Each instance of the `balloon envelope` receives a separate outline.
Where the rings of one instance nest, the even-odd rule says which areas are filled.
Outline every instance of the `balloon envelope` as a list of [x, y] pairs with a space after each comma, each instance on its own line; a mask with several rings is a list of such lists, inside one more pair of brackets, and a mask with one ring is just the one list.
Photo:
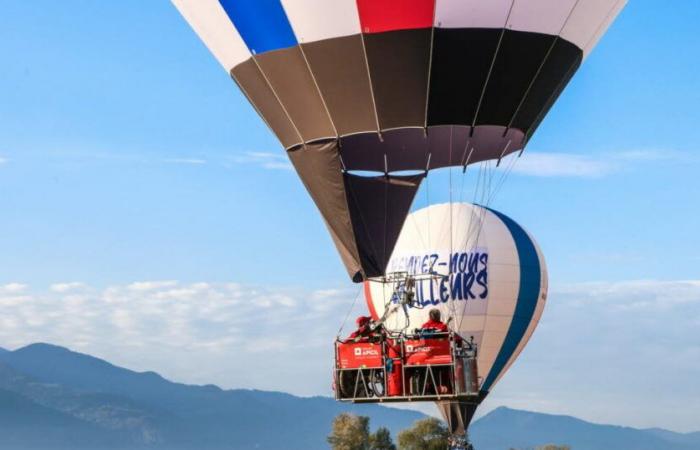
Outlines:
[[[395, 172], [467, 165], [504, 156], [522, 149], [585, 58], [627, 1], [623, 0], [171, 0], [239, 86], [286, 150], [293, 164], [323, 216], [347, 270], [355, 282], [382, 275], [422, 176], [399, 176]], [[382, 176], [360, 177], [355, 171], [375, 171]]]
[[[422, 275], [434, 272], [443, 276], [431, 278], [426, 277], [416, 282], [416, 299], [419, 307], [408, 308], [407, 316], [401, 311], [391, 314], [384, 324], [389, 330], [417, 329], [428, 320], [428, 312], [434, 308], [440, 309], [443, 320], [451, 319], [450, 327], [466, 338], [473, 336], [478, 348], [478, 373], [482, 398], [486, 396], [519, 355], [535, 330], [545, 304], [547, 292], [547, 272], [543, 256], [538, 246], [529, 234], [513, 220], [495, 210], [464, 203], [435, 205], [417, 211], [409, 215], [389, 262], [388, 271]], [[364, 287], [369, 310], [375, 318], [382, 316], [386, 306], [392, 303], [393, 285], [369, 280]]]

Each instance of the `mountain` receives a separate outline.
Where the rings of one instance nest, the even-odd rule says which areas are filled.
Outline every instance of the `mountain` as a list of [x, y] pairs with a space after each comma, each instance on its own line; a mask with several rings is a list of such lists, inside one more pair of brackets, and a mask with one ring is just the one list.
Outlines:
[[[35, 344], [13, 351], [0, 352], [0, 449], [45, 450], [167, 450], [270, 449], [311, 450], [328, 448], [325, 439], [334, 416], [345, 411], [370, 416], [373, 427], [387, 426], [395, 437], [399, 431], [424, 416], [413, 411], [399, 410], [376, 405], [354, 405], [339, 403], [327, 397], [301, 398], [282, 393], [251, 390], [223, 390], [215, 386], [195, 386], [172, 382], [153, 372], [136, 372], [115, 366], [103, 360], [48, 344]], [[478, 450], [529, 449], [549, 443], [570, 445], [575, 450], [700, 450], [700, 433], [682, 434], [660, 429], [638, 429], [589, 423], [572, 417], [498, 408], [475, 422], [470, 429], [470, 437]]]
[[60, 450], [69, 450], [73, 448], [117, 448], [118, 437], [109, 431], [104, 430], [71, 416], [37, 404], [18, 394], [0, 388], [0, 448], [7, 449], [37, 450], [50, 448]]
[[642, 430], [626, 427], [595, 424], [568, 416], [544, 414], [517, 410], [502, 407], [494, 410], [473, 424], [470, 431], [470, 435], [477, 450], [503, 450], [511, 448], [528, 449], [539, 445], [550, 444], [569, 445], [574, 450], [602, 450], [606, 449], [625, 450], [700, 450], [700, 433], [682, 434], [660, 429]]
[[[47, 344], [34, 344], [11, 352], [0, 354], [0, 388], [17, 394], [37, 405], [62, 413], [115, 434], [120, 438], [119, 444], [131, 449], [140, 446], [151, 448], [184, 449], [254, 448], [263, 449], [315, 449], [326, 448], [325, 438], [330, 430], [332, 418], [341, 412], [348, 411], [369, 416], [373, 424], [387, 426], [394, 434], [424, 416], [416, 412], [387, 408], [376, 405], [358, 405], [342, 404], [326, 397], [300, 398], [281, 393], [246, 390], [223, 390], [215, 386], [194, 386], [171, 382], [152, 372], [139, 373], [115, 366], [103, 360]], [[96, 447], [92, 445], [84, 447], [69, 447], [75, 449]]]
[[700, 432], [689, 433], [683, 434], [671, 432], [667, 430], [656, 428], [652, 428], [650, 429], [646, 429], [647, 432], [668, 441], [683, 444], [690, 445], [694, 447], [692, 448], [700, 449]]

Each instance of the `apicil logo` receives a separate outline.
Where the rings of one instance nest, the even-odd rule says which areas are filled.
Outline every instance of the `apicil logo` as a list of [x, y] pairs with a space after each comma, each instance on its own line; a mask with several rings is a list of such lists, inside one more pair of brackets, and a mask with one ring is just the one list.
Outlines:
[[359, 357], [372, 356], [379, 356], [379, 351], [375, 349], [371, 348], [355, 348], [354, 351], [354, 355]]

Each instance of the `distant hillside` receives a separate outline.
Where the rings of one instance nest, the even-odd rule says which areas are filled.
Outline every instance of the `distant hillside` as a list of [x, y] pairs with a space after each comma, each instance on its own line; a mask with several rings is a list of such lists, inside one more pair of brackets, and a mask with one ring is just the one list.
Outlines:
[[510, 448], [525, 449], [549, 443], [570, 445], [573, 450], [700, 450], [700, 433], [681, 434], [665, 430], [642, 430], [626, 427], [594, 424], [568, 416], [544, 414], [503, 408], [498, 408], [483, 417], [472, 425], [471, 432], [472, 440], [478, 450], [506, 450]]
[[[139, 373], [118, 367], [96, 358], [47, 344], [34, 344], [14, 351], [0, 354], [0, 388], [14, 393], [31, 402], [118, 435], [121, 440], [115, 448], [135, 448], [142, 445], [151, 448], [184, 449], [317, 449], [326, 448], [325, 440], [333, 417], [343, 411], [351, 411], [371, 417], [373, 424], [387, 426], [394, 434], [424, 416], [416, 412], [399, 410], [373, 405], [354, 405], [342, 404], [326, 397], [300, 398], [281, 393], [245, 390], [223, 390], [215, 386], [194, 386], [171, 382], [152, 372]], [[76, 449], [93, 449], [94, 444], [81, 447], [67, 446]], [[74, 435], [72, 427], [66, 427], [66, 435]], [[4, 438], [0, 435], [0, 448], [5, 448], [2, 444]], [[0, 403], [0, 409], [8, 407]]]
[[[139, 373], [115, 366], [103, 360], [47, 344], [35, 344], [10, 352], [0, 352], [0, 449], [45, 450], [162, 450], [274, 449], [309, 450], [329, 448], [325, 442], [333, 417], [344, 410], [370, 416], [373, 427], [388, 426], [394, 435], [423, 416], [419, 413], [373, 405], [356, 406], [338, 403], [326, 397], [301, 398], [282, 393], [247, 390], [223, 390], [215, 386], [194, 386], [171, 382], [152, 372]], [[576, 450], [700, 450], [700, 433], [681, 434], [659, 429], [644, 430], [588, 423], [574, 418], [498, 408], [474, 423], [470, 434], [477, 450], [528, 449], [548, 443], [569, 444]]]

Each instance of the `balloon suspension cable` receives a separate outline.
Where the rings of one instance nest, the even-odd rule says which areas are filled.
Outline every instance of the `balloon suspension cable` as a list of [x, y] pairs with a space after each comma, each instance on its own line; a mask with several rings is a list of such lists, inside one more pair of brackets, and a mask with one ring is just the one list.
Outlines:
[[428, 246], [432, 245], [431, 234], [430, 209], [430, 180], [428, 176], [429, 172], [430, 165], [432, 153], [428, 153], [427, 162], [425, 172], [425, 182], [426, 202], [427, 212], [426, 210], [427, 220], [427, 228], [428, 234], [427, 238], [428, 242]]
[[462, 169], [462, 174], [466, 174], [467, 168], [470, 162], [472, 155], [474, 151], [474, 147], [471, 147], [471, 149], [468, 154], [467, 156], [466, 152], [468, 148], [469, 140], [466, 147], [465, 145], [465, 151], [466, 159], [463, 160]]
[[[485, 199], [485, 191], [487, 190], [488, 170], [488, 162], [485, 161], [480, 164], [473, 192], [471, 204], [475, 205], [479, 196], [481, 197], [481, 204]], [[471, 213], [467, 227], [467, 232], [465, 236], [466, 241], [465, 246], [471, 238], [473, 247], [478, 245], [480, 231], [484, 220], [485, 210], [478, 210], [478, 217], [475, 217], [475, 213]], [[457, 324], [457, 329], [460, 329], [463, 319], [463, 313]], [[464, 182], [462, 188], [461, 196], [464, 196]], [[462, 313], [466, 310], [466, 304], [464, 305]], [[463, 174], [463, 182], [465, 177]]]
[[[449, 258], [452, 259], [454, 250], [454, 220], [453, 216], [454, 212], [453, 197], [453, 167], [449, 166], [449, 208], [450, 206], [449, 215]], [[456, 315], [457, 311], [454, 302], [448, 302], [448, 307], [450, 311], [449, 320], [448, 318], [447, 325], [449, 326], [452, 320]], [[454, 126], [451, 127], [449, 148], [449, 158], [450, 164], [452, 163], [453, 149]], [[448, 269], [448, 283], [449, 285], [449, 280], [452, 274], [452, 266], [450, 265]], [[469, 141], [467, 140], [467, 146]], [[452, 331], [458, 331], [457, 329]]]
[[505, 154], [510, 146], [512, 142], [512, 140], [508, 140], [508, 141], [504, 147], [499, 157], [497, 162], [496, 167], [499, 167], [502, 159]]
[[522, 147], [518, 154], [518, 158], [520, 158], [523, 154], [526, 148], [526, 145], [522, 145], [524, 146]]
[[359, 298], [363, 291], [363, 290], [364, 289], [360, 288], [348, 310], [342, 322], [340, 327], [337, 332], [336, 338], [339, 339], [348, 320], [350, 315], [354, 309], [355, 306]]

